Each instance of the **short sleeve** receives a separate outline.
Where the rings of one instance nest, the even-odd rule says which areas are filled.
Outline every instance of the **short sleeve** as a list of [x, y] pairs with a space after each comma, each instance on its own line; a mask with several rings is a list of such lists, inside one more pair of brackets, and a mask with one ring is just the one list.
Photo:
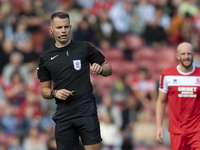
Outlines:
[[99, 63], [97, 64], [101, 65], [105, 62], [105, 58], [103, 54], [98, 50], [89, 44], [87, 42], [87, 46], [88, 54], [89, 61], [91, 64], [95, 63]]
[[46, 65], [42, 58], [43, 57], [40, 57], [39, 66], [38, 64], [37, 72], [38, 80], [39, 78], [40, 82], [43, 82], [48, 81], [52, 79], [51, 76], [50, 72], [46, 69]]
[[168, 86], [165, 74], [162, 72], [160, 77], [159, 84], [159, 90], [165, 93], [168, 93]]

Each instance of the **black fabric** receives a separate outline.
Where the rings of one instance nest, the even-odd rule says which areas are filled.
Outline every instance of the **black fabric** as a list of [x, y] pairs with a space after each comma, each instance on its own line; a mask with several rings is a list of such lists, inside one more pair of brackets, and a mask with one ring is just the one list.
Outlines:
[[[103, 64], [105, 60], [103, 55], [96, 49], [86, 42], [79, 42], [71, 41], [68, 45], [61, 48], [57, 48], [55, 45], [50, 49], [46, 51], [41, 55], [38, 70], [38, 77], [42, 83], [46, 81], [53, 80], [54, 84], [54, 90], [65, 89], [69, 90], [73, 90], [77, 92], [74, 96], [68, 97], [66, 101], [60, 100], [56, 98], [56, 103], [67, 103], [76, 100], [81, 99], [86, 95], [90, 93], [92, 93], [93, 89], [90, 80], [90, 68], [89, 64], [97, 63], [101, 65]], [[79, 65], [74, 65], [77, 64]]]
[[98, 119], [97, 114], [97, 108], [96, 106], [94, 97], [90, 98], [90, 97], [87, 98], [78, 102], [72, 102], [68, 104], [58, 104], [56, 112], [53, 117], [53, 119], [56, 123], [55, 134], [57, 145], [59, 150], [74, 149], [78, 149], [79, 145], [79, 137], [80, 135], [83, 145], [90, 145], [94, 144], [99, 143], [102, 141], [100, 133], [100, 128]]

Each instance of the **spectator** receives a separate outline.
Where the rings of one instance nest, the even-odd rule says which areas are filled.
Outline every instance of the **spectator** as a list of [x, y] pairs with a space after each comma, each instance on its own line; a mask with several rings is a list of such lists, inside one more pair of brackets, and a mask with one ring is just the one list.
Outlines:
[[9, 102], [14, 105], [17, 106], [19, 106], [25, 99], [25, 90], [26, 88], [21, 76], [19, 72], [17, 71], [16, 71], [12, 74], [11, 79], [11, 83], [4, 87], [4, 89], [5, 95]]
[[38, 32], [39, 31], [39, 27], [43, 22], [44, 24], [45, 19], [46, 18], [42, 16], [38, 16], [36, 15], [32, 6], [32, 1], [30, 0], [24, 0], [20, 1], [22, 2], [22, 10], [19, 14], [18, 19], [21, 20], [23, 20], [27, 25], [28, 32], [29, 31], [33, 34], [34, 32]]
[[134, 125], [133, 131], [132, 134], [132, 139], [134, 139], [134, 141], [135, 145], [139, 146], [143, 146], [150, 147], [156, 145], [155, 136], [156, 128], [155, 123], [151, 120], [153, 120], [153, 116], [151, 112], [149, 111], [142, 111], [138, 113], [137, 117], [137, 121]]
[[120, 129], [119, 126], [118, 126], [112, 122], [112, 119], [109, 113], [105, 113], [101, 118], [100, 125], [101, 131], [101, 135], [104, 140], [102, 142], [103, 146], [102, 147], [103, 150], [105, 147], [110, 148], [119, 149], [121, 146], [122, 142], [122, 138], [120, 133]]
[[128, 97], [130, 93], [130, 89], [126, 83], [125, 80], [125, 75], [123, 75], [119, 76], [119, 77], [110, 88], [111, 88], [111, 97], [113, 101], [113, 102], [118, 103], [123, 103]]
[[34, 107], [31, 105], [27, 105], [25, 108], [25, 112], [23, 117], [22, 118], [20, 126], [20, 129], [22, 137], [26, 137], [27, 135], [27, 134], [31, 128], [32, 127], [38, 126], [39, 122], [39, 120], [35, 117], [34, 116]]
[[156, 5], [161, 6], [164, 10], [165, 13], [171, 17], [169, 18], [173, 17], [176, 7], [173, 3], [174, 3], [173, 0], [160, 0], [158, 1], [157, 1]]
[[35, 119], [40, 120], [42, 115], [42, 112], [40, 104], [40, 98], [39, 100], [37, 94], [32, 91], [30, 91], [26, 90], [25, 96], [25, 100], [22, 104], [21, 102], [20, 109], [20, 118], [24, 117], [26, 112], [26, 107], [29, 106], [33, 108], [33, 114], [34, 118], [37, 118]]
[[17, 119], [14, 115], [15, 114], [14, 111], [13, 107], [10, 103], [6, 103], [5, 107], [4, 108], [4, 112], [2, 117], [0, 121], [0, 124], [3, 134], [8, 135], [16, 134], [18, 130], [19, 124], [19, 123]]
[[22, 147], [20, 137], [16, 135], [15, 135], [11, 137], [10, 146], [9, 145], [8, 150], [23, 150]]
[[154, 47], [154, 48], [158, 47], [162, 45], [166, 45], [167, 41], [166, 40], [166, 33], [164, 29], [159, 23], [161, 18], [162, 12], [163, 11], [161, 7], [157, 7], [154, 17], [153, 23], [151, 25], [147, 25], [145, 29], [143, 34], [143, 38], [145, 39], [147, 45], [150, 46]]
[[36, 16], [40, 16], [43, 17], [44, 16], [45, 18], [46, 12], [44, 5], [45, 7], [44, 2], [43, 0], [34, 0], [33, 3], [33, 11], [35, 15], [36, 13]]
[[131, 22], [131, 14], [132, 16], [131, 12], [133, 11], [131, 11], [133, 6], [133, 2], [128, 0], [126, 1], [119, 1], [115, 2], [115, 3], [111, 8], [108, 13], [109, 17], [112, 21], [113, 24], [115, 28], [119, 33], [124, 34], [128, 32], [129, 32], [129, 30]]
[[90, 25], [87, 19], [85, 17], [80, 23], [78, 29], [74, 31], [73, 35], [73, 39], [76, 41], [87, 41], [93, 44], [96, 44], [96, 40], [94, 36], [94, 31]]
[[28, 137], [26, 137], [24, 142], [23, 145], [23, 149], [26, 150], [35, 150], [33, 149], [42, 150], [47, 150], [47, 147], [44, 141], [41, 140], [40, 137], [39, 129], [36, 127], [31, 127], [29, 131], [29, 133]]
[[123, 111], [122, 110], [123, 122], [122, 128], [124, 131], [128, 131], [133, 129], [134, 124], [137, 120], [137, 115], [140, 109], [140, 105], [139, 103], [134, 97], [130, 96], [129, 97], [125, 103], [125, 105]]
[[21, 53], [23, 54], [24, 58], [23, 63], [29, 67], [30, 69], [32, 65], [37, 62], [39, 58], [39, 54], [35, 52], [33, 48], [34, 48], [33, 46], [34, 44], [32, 39], [31, 38], [27, 40], [24, 44], [23, 52], [22, 50]]
[[29, 71], [27, 67], [28, 66], [23, 65], [23, 59], [24, 59], [22, 54], [18, 52], [12, 52], [10, 55], [9, 59], [9, 63], [4, 66], [2, 74], [3, 80], [3, 84], [6, 86], [10, 84], [11, 82], [11, 77], [16, 70], [16, 68], [19, 72], [21, 76], [23, 81], [27, 83], [29, 79], [28, 76], [28, 71]]
[[139, 68], [138, 71], [137, 75], [134, 77], [133, 78], [130, 87], [131, 85], [131, 87], [133, 94], [137, 100], [141, 103], [143, 108], [152, 109], [150, 110], [154, 111], [156, 102], [157, 95], [156, 84], [150, 77], [150, 75], [148, 69], [144, 68]]
[[114, 124], [118, 126], [120, 129], [122, 125], [122, 117], [121, 112], [118, 106], [114, 105], [114, 103], [113, 103], [110, 95], [108, 93], [107, 95], [103, 95], [102, 104], [98, 105], [97, 104], [98, 111], [100, 115], [100, 117], [105, 115], [105, 114], [109, 113]]
[[96, 39], [98, 40], [100, 47], [104, 47], [100, 45], [103, 45], [103, 42], [107, 42], [111, 45], [109, 46], [116, 46], [116, 42], [120, 39], [120, 35], [115, 29], [111, 21], [108, 17], [108, 16], [107, 12], [101, 12], [98, 17], [97, 20], [97, 26], [95, 31]]
[[4, 30], [3, 26], [0, 25], [0, 46], [1, 46], [4, 39], [5, 34], [4, 36]]
[[193, 18], [190, 14], [186, 13], [184, 17], [183, 22], [180, 27], [180, 33], [178, 37], [179, 44], [181, 42], [186, 42], [184, 41], [192, 43], [193, 46], [194, 44], [194, 49], [197, 49], [198, 37], [196, 35], [192, 20], [193, 20]]
[[[14, 49], [13, 44], [11, 40], [8, 40], [2, 39], [2, 41], [0, 41], [0, 75], [2, 75], [2, 72], [5, 65], [9, 63], [9, 58], [10, 54]], [[0, 39], [1, 37], [1, 33], [3, 34], [2, 32], [4, 31], [0, 29]]]
[[41, 98], [40, 83], [37, 77], [37, 63], [32, 63], [32, 66], [30, 66], [31, 68], [29, 70], [29, 77], [28, 75], [29, 79], [29, 83], [28, 81], [27, 86], [28, 90], [32, 91], [33, 92], [37, 95], [37, 99], [41, 99]]
[[21, 20], [22, 21], [19, 21], [16, 25], [16, 31], [14, 32], [13, 39], [14, 45], [18, 50], [23, 52], [26, 46], [26, 44], [24, 43], [26, 43], [28, 39], [30, 39], [32, 35], [31, 34], [28, 30], [27, 32], [27, 26], [26, 22]]
[[155, 7], [148, 1], [150, 0], [139, 0], [138, 4], [134, 6], [134, 12], [138, 14], [141, 21], [142, 20], [145, 24], [149, 25], [153, 23], [153, 19], [155, 14]]
[[83, 7], [87, 9], [91, 9], [94, 3], [94, 0], [86, 0], [88, 1], [82, 0], [76, 0], [77, 5], [81, 7]]
[[102, 88], [101, 84], [97, 83], [99, 82], [94, 83], [93, 81], [92, 85], [93, 83], [93, 93], [96, 99], [96, 104], [98, 105], [102, 103]]
[[187, 0], [183, 1], [178, 7], [178, 10], [183, 16], [187, 13], [192, 16], [195, 16], [197, 14], [198, 10], [198, 9], [195, 3], [196, 3], [195, 0]]
[[54, 129], [55, 124], [52, 119], [50, 113], [50, 108], [46, 108], [48, 109], [43, 109], [42, 115], [39, 125], [40, 130], [43, 132], [44, 132], [48, 133]]
[[96, 16], [100, 15], [101, 13], [109, 11], [109, 10], [112, 6], [114, 3], [114, 1], [112, 0], [96, 0], [93, 5], [92, 10], [91, 8], [91, 13]]

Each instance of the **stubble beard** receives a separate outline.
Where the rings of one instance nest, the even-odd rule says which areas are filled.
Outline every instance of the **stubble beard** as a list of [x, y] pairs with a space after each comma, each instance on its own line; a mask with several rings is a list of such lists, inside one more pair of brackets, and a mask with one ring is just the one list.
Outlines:
[[187, 69], [191, 67], [193, 64], [193, 57], [190, 61], [190, 64], [189, 65], [185, 65], [183, 61], [184, 60], [180, 60], [182, 66], [183, 66]]

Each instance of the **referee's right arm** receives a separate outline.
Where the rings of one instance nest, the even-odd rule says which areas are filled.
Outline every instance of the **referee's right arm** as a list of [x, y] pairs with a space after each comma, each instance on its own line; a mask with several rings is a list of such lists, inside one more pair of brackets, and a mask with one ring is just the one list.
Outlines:
[[73, 96], [73, 95], [72, 91], [71, 91], [64, 89], [56, 90], [52, 90], [52, 81], [50, 80], [51, 81], [40, 82], [41, 88], [42, 97], [46, 99], [50, 99], [57, 98], [61, 100], [66, 100], [69, 96]]
[[52, 88], [52, 81], [50, 80], [51, 81], [40, 82], [41, 88], [42, 97], [46, 99], [53, 99], [54, 98], [51, 93], [52, 91], [51, 86]]

